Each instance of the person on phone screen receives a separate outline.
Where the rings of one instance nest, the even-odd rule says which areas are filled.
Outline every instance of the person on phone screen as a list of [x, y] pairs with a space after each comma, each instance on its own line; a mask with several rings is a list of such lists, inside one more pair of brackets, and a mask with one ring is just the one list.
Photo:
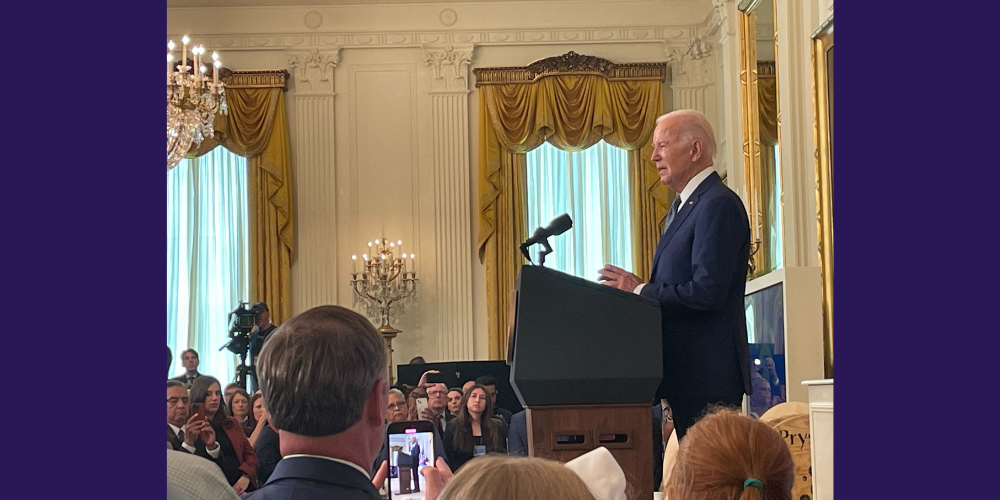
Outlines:
[[490, 453], [507, 453], [507, 425], [501, 418], [493, 416], [491, 402], [485, 388], [477, 383], [464, 396], [460, 413], [448, 427], [445, 432], [444, 439], [445, 451], [449, 459], [451, 470], [456, 471], [472, 458]]
[[168, 380], [167, 385], [168, 443], [168, 448], [193, 454], [215, 461], [220, 457], [221, 449], [215, 438], [215, 434], [210, 425], [202, 418], [197, 415], [192, 415], [190, 411], [191, 407], [188, 392], [183, 383], [175, 380]]

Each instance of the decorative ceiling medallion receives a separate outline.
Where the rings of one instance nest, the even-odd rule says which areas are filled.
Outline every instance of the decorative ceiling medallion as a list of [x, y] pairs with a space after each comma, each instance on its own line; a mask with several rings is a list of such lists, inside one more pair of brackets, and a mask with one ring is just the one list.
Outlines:
[[304, 24], [307, 28], [315, 30], [321, 26], [323, 22], [323, 17], [321, 13], [317, 11], [313, 10], [306, 13], [304, 17]]
[[439, 18], [440, 21], [443, 26], [449, 27], [455, 24], [457, 20], [457, 14], [455, 10], [449, 8], [441, 11]]

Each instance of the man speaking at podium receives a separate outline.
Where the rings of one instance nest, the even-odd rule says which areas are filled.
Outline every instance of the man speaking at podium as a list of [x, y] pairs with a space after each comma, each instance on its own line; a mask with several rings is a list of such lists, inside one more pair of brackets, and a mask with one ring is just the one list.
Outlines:
[[599, 279], [607, 285], [657, 300], [662, 310], [663, 348], [663, 378], [656, 395], [667, 400], [672, 409], [678, 440], [702, 416], [709, 405], [741, 406], [743, 395], [751, 393], [744, 299], [749, 254], [750, 232], [748, 219], [742, 200], [723, 183], [712, 167], [716, 148], [714, 132], [705, 116], [694, 110], [678, 110], [659, 117], [653, 135], [653, 156], [661, 181], [678, 194], [668, 212], [653, 260], [651, 282], [645, 283], [637, 276], [610, 264], [601, 269]]

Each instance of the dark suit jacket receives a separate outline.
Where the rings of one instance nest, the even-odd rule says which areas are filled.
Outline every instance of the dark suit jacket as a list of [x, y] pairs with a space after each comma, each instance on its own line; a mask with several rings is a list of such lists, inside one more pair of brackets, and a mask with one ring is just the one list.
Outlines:
[[382, 500], [378, 491], [364, 474], [350, 466], [321, 458], [305, 457], [282, 458], [267, 483], [258, 490], [243, 495], [242, 500]]
[[523, 410], [512, 415], [508, 432], [508, 454], [511, 456], [528, 456], [528, 450], [526, 420], [526, 412]]
[[662, 311], [664, 376], [656, 396], [665, 398], [708, 399], [751, 392], [744, 303], [745, 285], [749, 254], [750, 232], [747, 214], [741, 199], [722, 183], [717, 173], [712, 173], [696, 188], [659, 241], [654, 257], [650, 282], [641, 289], [641, 295], [658, 300]]
[[494, 415], [502, 417], [507, 425], [510, 426], [511, 420], [513, 413], [510, 411], [503, 408], [498, 407], [494, 406]]
[[407, 450], [411, 461], [409, 465], [412, 469], [420, 466], [420, 461], [421, 447], [417, 444], [413, 444], [415, 445]]
[[267, 482], [281, 458], [279, 446], [279, 436], [266, 421], [259, 434], [254, 450], [258, 459], [257, 476], [259, 485]]
[[[174, 450], [186, 453], [191, 453], [182, 446], [182, 442], [168, 424], [168, 445]], [[202, 457], [215, 462], [216, 460], [209, 455], [204, 444], [200, 439], [196, 439], [194, 446], [195, 448], [195, 455]]]
[[[177, 381], [183, 383], [187, 388], [190, 385], [187, 380], [187, 376], [186, 371], [185, 372], [178, 376], [170, 379], [169, 380]], [[198, 372], [195, 376], [194, 378], [196, 379], [201, 376], [200, 372]]]

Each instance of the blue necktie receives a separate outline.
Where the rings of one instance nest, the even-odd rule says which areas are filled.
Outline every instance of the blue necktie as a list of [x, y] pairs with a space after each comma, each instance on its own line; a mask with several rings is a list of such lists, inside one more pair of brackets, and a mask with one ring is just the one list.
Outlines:
[[665, 234], [670, 225], [674, 219], [679, 209], [681, 201], [680, 195], [678, 194], [673, 201], [669, 210], [666, 216], [664, 223], [663, 231], [660, 235]]

